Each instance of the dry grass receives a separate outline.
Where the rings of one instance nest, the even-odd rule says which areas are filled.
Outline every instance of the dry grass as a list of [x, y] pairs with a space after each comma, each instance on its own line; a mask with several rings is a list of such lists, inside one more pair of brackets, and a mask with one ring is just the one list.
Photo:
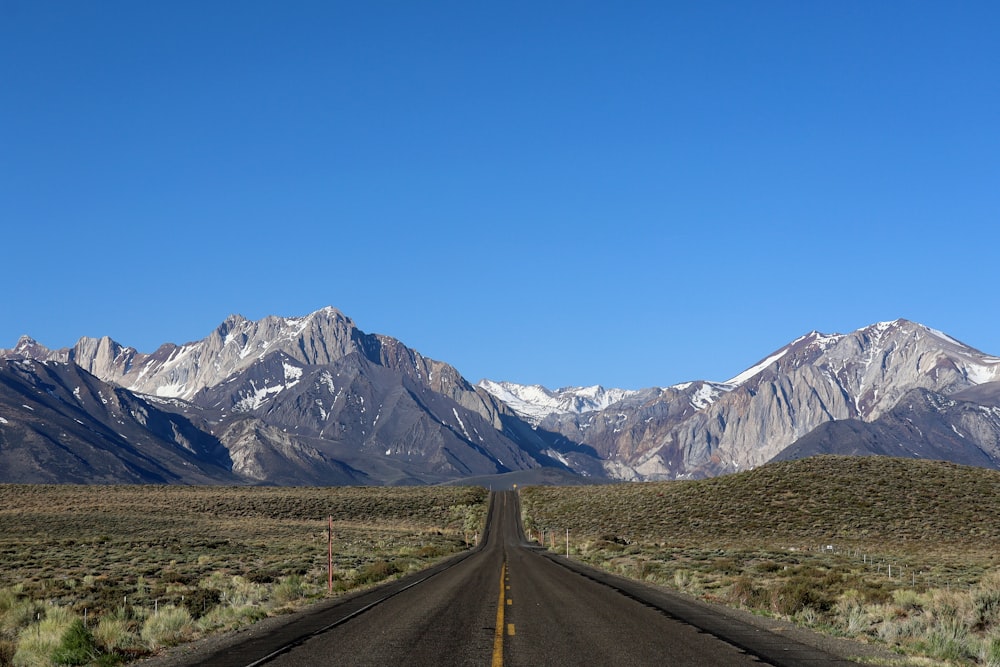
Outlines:
[[75, 619], [84, 620], [87, 633], [70, 638], [78, 644], [90, 637], [95, 661], [110, 664], [127, 661], [163, 646], [256, 620], [327, 595], [327, 519], [333, 517], [335, 591], [343, 591], [420, 568], [466, 547], [480, 529], [485, 515], [487, 492], [477, 488], [246, 488], [139, 486], [0, 486], [0, 664], [47, 664]]
[[521, 490], [525, 527], [560, 552], [565, 549], [564, 529], [570, 528], [572, 555], [630, 577], [674, 587], [717, 601], [791, 619], [833, 633], [887, 643], [901, 651], [928, 656], [942, 664], [1000, 664], [1000, 529], [1000, 472], [936, 462], [885, 458], [819, 457], [808, 460], [771, 464], [754, 471], [706, 480], [590, 487], [532, 487]]

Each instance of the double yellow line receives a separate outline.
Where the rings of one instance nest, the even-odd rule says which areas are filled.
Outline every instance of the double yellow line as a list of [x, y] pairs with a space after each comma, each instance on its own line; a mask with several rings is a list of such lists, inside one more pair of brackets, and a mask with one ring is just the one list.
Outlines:
[[[505, 612], [505, 606], [511, 604], [511, 600], [506, 597], [507, 585], [506, 587], [507, 576], [506, 561], [504, 561], [501, 568], [499, 587], [499, 595], [497, 609], [493, 651], [492, 658], [492, 667], [503, 667], [503, 647]], [[515, 634], [514, 624], [512, 623], [507, 625], [507, 634], [511, 636]]]

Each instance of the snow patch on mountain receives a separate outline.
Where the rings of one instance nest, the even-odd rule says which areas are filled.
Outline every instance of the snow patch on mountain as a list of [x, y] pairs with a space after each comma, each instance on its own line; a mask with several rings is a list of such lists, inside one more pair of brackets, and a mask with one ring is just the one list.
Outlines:
[[454, 416], [467, 440], [472, 440], [472, 439], [464, 423], [461, 419], [456, 408], [451, 408]]
[[958, 361], [960, 367], [969, 381], [977, 385], [1000, 380], [1000, 358], [983, 354], [971, 348], [945, 333], [923, 325], [915, 325], [920, 329], [927, 332], [947, 344], [948, 350]]
[[155, 396], [165, 398], [180, 398], [188, 396], [187, 385], [184, 383], [173, 383], [171, 384], [165, 384], [155, 388]]
[[722, 384], [737, 386], [742, 384], [785, 356], [791, 348], [791, 344], [755, 365], [723, 383]]
[[285, 379], [288, 384], [285, 386], [289, 387], [293, 386], [298, 382], [304, 372], [301, 367], [294, 366], [284, 361], [283, 366]]
[[702, 410], [713, 403], [728, 389], [711, 383], [705, 383], [696, 390], [696, 392], [690, 402], [693, 407], [698, 410]]

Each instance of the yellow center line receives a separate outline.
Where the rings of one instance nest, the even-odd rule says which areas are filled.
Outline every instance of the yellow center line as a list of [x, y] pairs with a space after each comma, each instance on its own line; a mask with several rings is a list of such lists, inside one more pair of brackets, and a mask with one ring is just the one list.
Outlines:
[[500, 578], [499, 595], [497, 610], [493, 652], [492, 657], [492, 667], [503, 667], [503, 661], [504, 612], [505, 589], [504, 585], [506, 576], [506, 561], [504, 561], [501, 570]]

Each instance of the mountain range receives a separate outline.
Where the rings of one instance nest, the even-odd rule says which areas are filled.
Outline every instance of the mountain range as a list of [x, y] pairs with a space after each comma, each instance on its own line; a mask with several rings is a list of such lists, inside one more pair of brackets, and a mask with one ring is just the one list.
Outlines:
[[82, 338], [71, 348], [51, 350], [26, 336], [0, 355], [0, 482], [338, 485], [347, 484], [424, 484], [488, 478], [623, 480], [679, 479], [711, 476], [752, 468], [773, 460], [827, 453], [909, 456], [1000, 468], [1000, 361], [937, 331], [906, 320], [878, 323], [848, 334], [807, 333], [725, 382], [700, 381], [636, 390], [579, 387], [556, 389], [487, 380], [471, 385], [452, 365], [424, 357], [390, 336], [365, 333], [336, 308], [325, 308], [303, 317], [268, 317], [255, 321], [231, 315], [204, 339], [180, 345], [166, 343], [148, 355], [107, 338]]

